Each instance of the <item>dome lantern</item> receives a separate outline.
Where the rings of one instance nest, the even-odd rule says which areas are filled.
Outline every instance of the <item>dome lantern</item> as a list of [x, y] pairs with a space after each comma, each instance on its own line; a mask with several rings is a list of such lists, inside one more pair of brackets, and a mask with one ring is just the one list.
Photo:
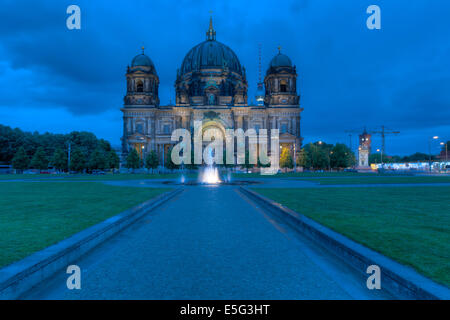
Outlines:
[[[209, 28], [206, 33], [206, 37], [207, 41], [211, 41], [216, 40], [216, 32], [213, 27], [212, 18], [212, 16], [210, 16]], [[212, 13], [212, 12], [213, 11], [209, 12]]]

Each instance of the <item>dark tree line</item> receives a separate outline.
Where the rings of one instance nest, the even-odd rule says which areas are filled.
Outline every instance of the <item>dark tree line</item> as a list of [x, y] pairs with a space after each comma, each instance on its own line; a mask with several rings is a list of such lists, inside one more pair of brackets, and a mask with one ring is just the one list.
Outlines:
[[[12, 164], [15, 169], [24, 170], [29, 168], [43, 170], [53, 167], [59, 171], [66, 171], [70, 170], [79, 172], [100, 169], [98, 170], [110, 169], [119, 167], [119, 158], [116, 153], [111, 147], [110, 143], [103, 139], [98, 139], [93, 133], [87, 132], [79, 132], [75, 131], [68, 134], [53, 134], [48, 132], [41, 134], [37, 132], [32, 133], [23, 131], [17, 128], [13, 129], [11, 127], [0, 125], [0, 163], [5, 164]], [[70, 163], [68, 159], [69, 153], [68, 154], [70, 144]]]
[[338, 143], [335, 145], [320, 142], [310, 143], [301, 149], [296, 159], [297, 165], [309, 169], [317, 170], [330, 169], [342, 169], [354, 166], [356, 162], [355, 154], [344, 144]]

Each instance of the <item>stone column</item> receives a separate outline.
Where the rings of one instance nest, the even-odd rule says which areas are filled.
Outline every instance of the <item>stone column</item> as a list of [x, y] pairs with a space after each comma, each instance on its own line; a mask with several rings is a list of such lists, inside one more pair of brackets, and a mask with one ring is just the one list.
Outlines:
[[156, 151], [155, 141], [156, 139], [155, 117], [156, 117], [155, 114], [153, 114], [150, 119], [150, 123], [151, 145], [151, 149]]
[[297, 136], [297, 125], [296, 127], [297, 118], [295, 115], [293, 118], [292, 116], [291, 127], [292, 125], [291, 133], [296, 136]]
[[237, 128], [234, 129], [241, 128], [239, 129], [244, 129], [243, 124], [243, 116], [239, 115], [237, 119], [238, 120], [237, 123]]

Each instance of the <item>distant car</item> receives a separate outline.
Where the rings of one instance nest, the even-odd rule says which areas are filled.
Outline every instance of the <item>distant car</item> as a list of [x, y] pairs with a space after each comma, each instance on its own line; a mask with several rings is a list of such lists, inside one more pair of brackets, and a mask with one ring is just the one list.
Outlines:
[[106, 173], [105, 171], [99, 170], [93, 170], [92, 173], [94, 175], [105, 175]]

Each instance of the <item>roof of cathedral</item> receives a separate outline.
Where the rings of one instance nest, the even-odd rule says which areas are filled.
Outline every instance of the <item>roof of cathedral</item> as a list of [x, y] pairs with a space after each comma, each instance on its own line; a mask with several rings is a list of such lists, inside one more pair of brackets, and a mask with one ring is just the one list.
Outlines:
[[271, 60], [270, 65], [270, 67], [292, 67], [292, 63], [289, 57], [280, 52]]
[[149, 57], [144, 54], [139, 54], [133, 58], [131, 65], [132, 67], [141, 66], [154, 66], [153, 63]]
[[243, 75], [243, 69], [236, 54], [227, 46], [215, 40], [216, 36], [216, 33], [212, 26], [212, 19], [210, 19], [210, 23], [208, 31], [206, 32], [207, 40], [193, 47], [186, 55], [182, 63], [180, 71], [182, 75], [196, 70], [216, 68], [226, 68], [230, 71], [233, 71], [239, 74]]
[[152, 61], [148, 56], [144, 54], [144, 47], [142, 47], [142, 53], [134, 57], [131, 64], [131, 67], [144, 66], [153, 67], [154, 69], [154, 65]]

